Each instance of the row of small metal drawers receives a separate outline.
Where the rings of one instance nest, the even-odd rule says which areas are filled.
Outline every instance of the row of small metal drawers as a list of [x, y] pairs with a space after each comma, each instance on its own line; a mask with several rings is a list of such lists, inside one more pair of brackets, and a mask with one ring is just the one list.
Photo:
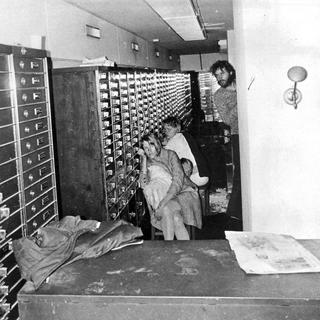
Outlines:
[[[40, 58], [30, 58], [18, 56], [13, 56], [13, 61], [15, 72], [19, 73], [22, 72], [33, 72], [31, 73], [43, 72], [44, 68], [43, 67], [43, 60]], [[8, 72], [9, 70], [9, 55], [0, 55], [0, 71], [4, 72]]]
[[[43, 133], [29, 137], [20, 141], [21, 155], [24, 156], [33, 152], [48, 145], [49, 145], [49, 133], [44, 131]], [[0, 164], [16, 157], [15, 149], [17, 146], [17, 142], [13, 142], [14, 136], [12, 128], [9, 129], [12, 129], [5, 132], [11, 135], [10, 141], [6, 142], [0, 146], [1, 151], [0, 160]], [[42, 152], [39, 156], [39, 161], [46, 157]], [[27, 165], [30, 162], [26, 156]], [[0, 131], [0, 133], [4, 133], [4, 130]]]
[[[38, 104], [26, 105], [18, 107], [18, 112], [19, 120], [17, 121], [21, 122], [36, 119], [40, 117], [46, 117], [47, 115], [47, 108], [45, 103], [40, 103]], [[14, 123], [13, 117], [13, 113], [14, 109], [10, 105], [7, 107], [0, 108], [0, 127], [10, 125]], [[1, 102], [1, 97], [5, 93], [0, 91], [0, 100]]]
[[[45, 131], [48, 130], [48, 120], [45, 116], [45, 118], [43, 118], [22, 123], [19, 124], [20, 130], [20, 139], [23, 139], [31, 136]], [[1, 133], [0, 141], [0, 145], [6, 144], [15, 140], [14, 126], [6, 126], [8, 127], [4, 127], [0, 128], [0, 135]], [[26, 147], [26, 150], [28, 150], [28, 147]]]
[[[22, 176], [24, 188], [26, 189], [37, 183], [41, 179], [45, 177], [53, 172], [52, 160], [50, 158], [47, 162], [43, 162], [39, 165], [23, 173], [23, 178]], [[7, 193], [11, 191], [6, 185], [12, 180], [17, 179], [16, 183], [18, 184], [17, 171], [17, 164], [15, 160], [14, 160], [1, 165], [0, 166], [0, 190], [3, 189], [4, 199], [12, 195]]]
[[[27, 200], [25, 206], [26, 214], [26, 219], [28, 220], [38, 213], [50, 203], [54, 200], [52, 185], [52, 176], [48, 176], [33, 186], [25, 190], [24, 194]], [[2, 227], [6, 226], [6, 232], [10, 234], [13, 230], [14, 226], [16, 226], [19, 219], [16, 212], [21, 209], [20, 200], [20, 193], [16, 193], [5, 199], [3, 203], [7, 208], [7, 215], [1, 214], [1, 220], [0, 222]], [[14, 179], [9, 182], [13, 183]]]
[[[12, 249], [11, 239], [18, 239], [22, 237], [22, 222], [20, 218], [20, 211], [18, 211], [11, 216], [17, 221], [13, 221], [13, 219], [2, 222], [4, 226], [9, 226], [9, 224], [15, 223], [15, 228], [9, 229], [11, 228], [7, 228], [6, 237], [1, 243], [0, 248], [0, 284], [1, 282], [1, 277], [6, 275], [11, 270], [16, 267], [16, 262], [13, 254]], [[35, 215], [28, 220], [26, 224], [27, 230], [27, 235], [32, 235], [36, 230], [50, 222], [55, 215], [55, 204], [56, 203], [52, 202], [45, 207]]]
[[[0, 300], [1, 308], [1, 315], [0, 319], [11, 319], [15, 319], [18, 313], [16, 299], [17, 294], [22, 287], [24, 285], [25, 281], [21, 279], [20, 272], [15, 260], [13, 252], [11, 248], [11, 240], [10, 240], [0, 246], [0, 268], [1, 272], [0, 281], [0, 288], [1, 296]], [[21, 237], [22, 232], [21, 225], [20, 228], [15, 232], [15, 236]], [[7, 316], [10, 314], [9, 318]]]
[[[44, 87], [45, 84], [44, 79], [44, 75], [42, 74], [29, 74], [25, 73], [17, 74], [16, 72], [15, 76], [15, 80], [16, 86], [18, 89], [25, 88], [33, 88]], [[9, 72], [1, 73], [0, 71], [0, 90], [10, 89], [10, 74]]]
[[[5, 242], [2, 242], [0, 248], [0, 300], [1, 310], [0, 319], [16, 319], [18, 317], [17, 298], [17, 294], [24, 284], [25, 280], [21, 279], [21, 275], [14, 256], [11, 246], [12, 239], [17, 239], [22, 237], [22, 225], [20, 223], [18, 228], [8, 236]], [[27, 235], [30, 235], [35, 232], [38, 228], [47, 224], [55, 216], [54, 205], [53, 204], [27, 223]], [[6, 317], [11, 313], [10, 314], [9, 318]]]
[[[17, 102], [19, 106], [36, 103], [44, 102], [46, 101], [45, 88], [30, 88], [28, 89], [18, 89], [17, 92]], [[11, 97], [11, 90], [12, 89], [8, 88], [5, 90], [0, 91], [0, 108], [9, 107], [11, 107], [13, 103], [12, 104]]]

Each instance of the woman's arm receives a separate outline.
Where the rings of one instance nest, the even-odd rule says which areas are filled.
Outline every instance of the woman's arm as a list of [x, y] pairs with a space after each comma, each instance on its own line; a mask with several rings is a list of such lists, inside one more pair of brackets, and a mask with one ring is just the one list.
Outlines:
[[147, 159], [145, 153], [143, 149], [139, 149], [138, 152], [138, 153], [140, 156], [140, 170], [139, 179], [139, 183], [141, 187], [142, 188], [146, 187], [145, 186], [149, 181], [148, 175], [147, 172]]
[[170, 170], [172, 177], [172, 181], [167, 193], [164, 198], [160, 201], [158, 208], [159, 209], [160, 209], [167, 204], [166, 203], [180, 193], [183, 187], [184, 173], [180, 160], [175, 152], [171, 150], [166, 150], [167, 153], [168, 151], [168, 166]]

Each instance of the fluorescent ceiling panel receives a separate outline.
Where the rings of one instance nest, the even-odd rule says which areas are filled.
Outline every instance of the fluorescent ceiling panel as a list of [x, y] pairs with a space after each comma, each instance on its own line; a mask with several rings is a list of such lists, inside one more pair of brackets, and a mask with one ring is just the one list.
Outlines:
[[145, 0], [161, 17], [180, 37], [186, 41], [199, 40], [205, 40], [205, 36], [190, 0], [178, 0], [172, 1], [164, 0]]
[[205, 38], [201, 28], [196, 17], [194, 16], [189, 16], [189, 17], [167, 18], [166, 21], [177, 34], [182, 37], [185, 41], [200, 40], [204, 40]]

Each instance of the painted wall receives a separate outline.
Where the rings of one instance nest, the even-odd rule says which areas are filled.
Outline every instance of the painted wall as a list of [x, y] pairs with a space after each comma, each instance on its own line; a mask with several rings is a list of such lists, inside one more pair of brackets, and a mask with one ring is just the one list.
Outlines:
[[227, 48], [228, 54], [227, 52], [228, 57], [228, 61], [233, 65], [235, 65], [237, 60], [236, 58], [237, 58], [236, 46], [234, 44], [236, 40], [234, 30], [228, 30], [227, 33]]
[[[240, 140], [241, 146], [244, 225], [246, 230], [290, 234], [299, 238], [319, 238], [320, 234], [320, 94], [319, 86], [320, 80], [320, 34], [315, 31], [320, 29], [320, 3], [316, 0], [243, 0], [234, 2], [234, 34], [233, 49], [237, 54], [235, 64], [237, 76]], [[287, 77], [288, 68], [300, 64], [308, 70], [308, 77], [304, 82], [298, 83], [298, 89], [302, 91], [303, 99], [296, 110], [283, 101], [283, 92], [294, 84]]]
[[227, 60], [227, 54], [225, 53], [209, 53], [207, 54], [180, 55], [180, 59], [181, 71], [187, 71], [191, 70], [198, 71], [208, 71], [213, 63], [217, 60]]
[[0, 38], [0, 43], [4, 44], [13, 45], [21, 44], [25, 46], [30, 46], [31, 42], [30, 35], [45, 35], [47, 30], [46, 17], [46, 1], [36, 0], [26, 0], [22, 1], [18, 0], [0, 0], [0, 25], [1, 29]]
[[[179, 56], [174, 55], [172, 61], [168, 60], [169, 53], [166, 49], [159, 47], [162, 53], [161, 59], [154, 60], [153, 57], [154, 50], [149, 50], [149, 46], [153, 48], [154, 44], [147, 41], [71, 5], [61, 0], [0, 0], [0, 25], [1, 29], [6, 31], [0, 33], [0, 43], [32, 47], [32, 42], [31, 38], [34, 34], [45, 38], [45, 49], [48, 50], [52, 58], [54, 67], [60, 67], [78, 65], [84, 58], [95, 58], [103, 56], [107, 56], [109, 60], [113, 60], [119, 65], [125, 65], [180, 70]], [[97, 39], [85, 36], [85, 27], [87, 24], [101, 29], [101, 39]], [[132, 41], [138, 43], [140, 48], [139, 52], [132, 51], [131, 46]]]

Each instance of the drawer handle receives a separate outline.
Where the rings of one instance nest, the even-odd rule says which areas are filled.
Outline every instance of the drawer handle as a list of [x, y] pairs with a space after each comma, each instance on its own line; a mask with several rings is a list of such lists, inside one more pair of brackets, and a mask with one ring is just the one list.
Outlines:
[[28, 178], [30, 182], [32, 182], [34, 178], [32, 174], [29, 174]]
[[4, 240], [6, 237], [6, 230], [4, 229], [0, 229], [0, 241]]
[[44, 138], [42, 137], [40, 138], [38, 138], [37, 141], [37, 145], [39, 146], [43, 144], [44, 142]]
[[29, 142], [27, 142], [25, 146], [26, 146], [26, 149], [30, 150], [31, 148], [31, 143]]
[[43, 122], [40, 122], [35, 124], [36, 131], [38, 131], [44, 128], [44, 126]]
[[0, 295], [1, 297], [6, 296], [8, 295], [9, 291], [9, 287], [6, 285], [1, 284], [0, 287]]
[[25, 133], [29, 133], [30, 132], [30, 128], [29, 127], [25, 127], [24, 130]]
[[40, 78], [34, 77], [32, 77], [32, 84], [36, 84], [40, 83]]
[[23, 76], [20, 80], [20, 82], [24, 87], [26, 83], [26, 80]]
[[47, 196], [41, 199], [43, 200], [40, 202], [42, 202], [42, 206], [43, 206], [47, 205], [45, 204], [49, 202], [49, 197]]
[[45, 182], [41, 184], [40, 187], [41, 191], [42, 191], [48, 188], [48, 182]]
[[41, 98], [41, 93], [37, 92], [34, 92], [33, 95], [33, 100], [40, 100]]
[[31, 69], [39, 69], [40, 65], [38, 62], [34, 61], [32, 61], [31, 64]]
[[36, 228], [38, 224], [36, 224], [38, 223], [34, 220], [32, 224], [33, 227]]
[[46, 167], [42, 167], [44, 168], [40, 168], [39, 173], [40, 176], [42, 176], [46, 174], [48, 170], [48, 168]]
[[32, 205], [31, 210], [33, 213], [36, 212], [37, 209], [35, 205]]
[[2, 207], [1, 209], [0, 207], [0, 220], [2, 220], [8, 218], [10, 214], [10, 208], [6, 207]]
[[0, 270], [0, 278], [6, 277], [7, 275], [7, 267], [2, 267], [1, 265]]
[[25, 63], [21, 60], [19, 63], [19, 67], [22, 69], [24, 69], [25, 65]]
[[43, 221], [47, 220], [48, 219], [50, 215], [50, 211], [48, 210], [46, 211], [42, 214]]
[[42, 115], [42, 108], [40, 107], [38, 107], [34, 109], [34, 113], [37, 117], [38, 116]]
[[34, 197], [35, 193], [32, 189], [31, 191], [30, 189], [29, 194], [31, 197]]
[[32, 164], [32, 159], [30, 158], [27, 159], [27, 164], [30, 165]]
[[38, 154], [38, 161], [40, 161], [46, 158], [46, 152], [42, 152]]

